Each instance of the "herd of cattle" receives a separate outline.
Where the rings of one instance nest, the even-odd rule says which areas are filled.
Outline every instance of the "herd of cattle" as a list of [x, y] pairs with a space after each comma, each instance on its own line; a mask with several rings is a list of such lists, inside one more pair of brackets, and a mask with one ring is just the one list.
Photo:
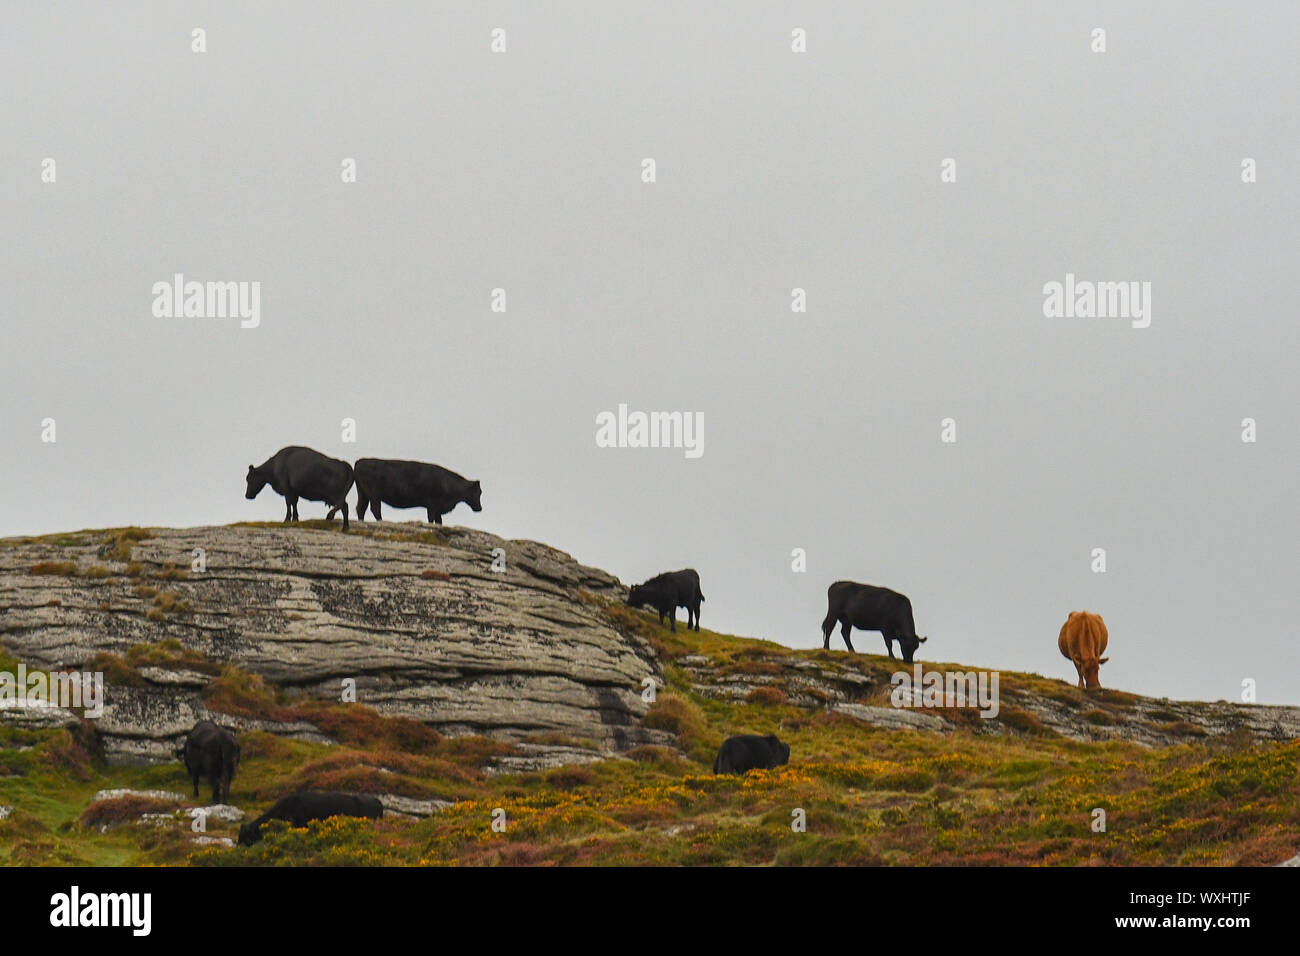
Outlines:
[[[363, 521], [367, 507], [381, 521], [381, 506], [426, 509], [428, 521], [441, 525], [443, 516], [463, 502], [476, 512], [481, 511], [481, 484], [439, 466], [415, 461], [362, 458], [354, 466], [299, 445], [283, 448], [260, 466], [248, 466], [246, 497], [251, 500], [267, 485], [286, 499], [285, 522], [298, 520], [299, 498], [328, 504], [327, 521], [341, 511], [344, 531], [349, 530], [347, 494], [355, 483], [357, 491], [356, 518]], [[891, 659], [897, 641], [903, 661], [910, 664], [925, 637], [917, 635], [911, 603], [906, 596], [891, 589], [840, 580], [828, 588], [828, 611], [822, 623], [823, 647], [829, 650], [831, 633], [838, 624], [848, 650], [852, 653], [851, 630], [880, 631]], [[284, 819], [296, 828], [335, 815], [379, 818], [384, 810], [376, 797], [308, 791], [286, 795], [261, 817], [241, 827], [238, 841], [245, 846], [259, 841], [263, 824], [272, 819]], [[236, 735], [208, 720], [198, 721], [177, 753], [193, 781], [195, 798], [202, 776], [212, 781], [214, 802], [225, 802], [240, 757]], [[667, 620], [675, 633], [677, 608], [687, 609], [689, 629], [699, 630], [700, 605], [705, 599], [695, 569], [663, 573], [630, 588], [626, 603], [634, 607], [648, 607], [658, 613], [660, 627]], [[1105, 661], [1108, 633], [1100, 615], [1071, 611], [1059, 634], [1058, 649], [1076, 667], [1079, 688], [1099, 689], [1098, 669]], [[788, 763], [791, 749], [774, 735], [740, 735], [724, 740], [713, 765], [714, 774], [733, 774], [755, 769], [771, 769]]]

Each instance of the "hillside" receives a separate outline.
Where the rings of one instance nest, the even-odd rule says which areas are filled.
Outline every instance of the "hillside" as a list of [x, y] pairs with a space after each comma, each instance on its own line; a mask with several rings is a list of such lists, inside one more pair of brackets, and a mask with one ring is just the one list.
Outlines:
[[[546, 546], [458, 528], [396, 523], [357, 525], [346, 537], [322, 521], [183, 529], [117, 529], [0, 540], [0, 670], [102, 670], [108, 686], [104, 714], [92, 721], [64, 711], [0, 709], [0, 859], [7, 863], [484, 863], [1275, 864], [1293, 856], [1300, 841], [1300, 708], [1156, 700], [1110, 689], [1088, 695], [1062, 680], [1002, 671], [997, 718], [959, 707], [902, 709], [889, 706], [891, 660], [876, 655], [794, 650], [769, 642], [659, 628], [653, 614], [626, 609], [619, 580]], [[275, 832], [254, 849], [228, 847], [240, 819], [260, 813], [282, 794], [307, 787], [379, 794], [388, 812], [381, 822], [348, 821]], [[241, 730], [242, 759], [228, 807], [209, 810], [203, 832], [194, 832], [188, 814], [211, 794], [205, 781], [196, 800], [173, 748], [203, 715]], [[730, 734], [773, 732], [792, 747], [789, 766], [736, 778], [709, 773], [718, 744]], [[926, 661], [925, 669], [967, 670], [975, 667]], [[345, 680], [355, 684], [356, 703], [340, 700]], [[1092, 830], [1097, 807], [1106, 811], [1106, 831]], [[653, 703], [642, 699], [647, 677], [658, 685]], [[191, 570], [195, 549], [202, 549], [206, 570]], [[505, 833], [491, 829], [496, 810], [504, 811]], [[791, 830], [801, 810], [807, 832]]]

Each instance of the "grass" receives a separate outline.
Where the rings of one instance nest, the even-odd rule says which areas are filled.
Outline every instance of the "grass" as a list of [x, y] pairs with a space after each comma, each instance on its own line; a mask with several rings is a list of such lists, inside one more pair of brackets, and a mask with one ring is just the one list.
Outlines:
[[[312, 724], [333, 741], [331, 745], [245, 730], [230, 800], [251, 819], [287, 792], [310, 787], [453, 801], [453, 806], [424, 819], [330, 820], [297, 829], [274, 823], [252, 848], [199, 847], [192, 843], [185, 809], [208, 802], [206, 780], [196, 801], [179, 760], [152, 766], [107, 765], [98, 754], [92, 721], [71, 729], [37, 730], [0, 726], [0, 802], [16, 809], [0, 826], [0, 863], [11, 865], [825, 865], [1256, 865], [1275, 863], [1298, 852], [1300, 742], [1256, 743], [1243, 733], [1208, 739], [1171, 720], [1165, 728], [1185, 742], [1151, 750], [1123, 740], [1080, 742], [1053, 734], [1023, 705], [1036, 694], [1073, 708], [1083, 722], [1107, 727], [1134, 711], [1136, 698], [1117, 692], [1090, 694], [1038, 675], [1003, 673], [1001, 715], [1014, 734], [986, 734], [974, 723], [943, 733], [879, 729], [838, 712], [793, 706], [781, 685], [783, 661], [812, 660], [830, 672], [873, 676], [872, 704], [897, 663], [876, 655], [800, 651], [715, 633], [659, 630], [653, 616], [612, 604], [607, 611], [616, 625], [664, 649], [664, 682], [643, 723], [666, 733], [674, 746], [642, 746], [618, 758], [521, 774], [489, 772], [494, 759], [522, 752], [509, 742], [474, 736], [443, 737], [418, 721], [381, 714], [363, 705], [311, 699], [188, 649], [175, 639], [139, 645], [95, 660], [110, 686], [140, 681], [142, 667], [188, 669], [212, 675], [203, 703], [219, 716]], [[791, 765], [738, 777], [711, 775], [712, 759], [722, 739], [737, 733], [778, 734], [792, 749]], [[690, 657], [703, 654], [718, 672], [774, 680], [741, 700], [713, 700], [692, 689]], [[94, 803], [97, 789], [173, 790], [187, 795], [180, 804], [128, 797]], [[175, 826], [134, 825], [142, 812], [179, 813]], [[592, 746], [559, 734], [538, 733], [530, 742], [558, 746]], [[238, 825], [208, 820], [207, 835], [234, 837]], [[1092, 832], [1093, 809], [1106, 810], [1106, 832]], [[0, 654], [0, 670], [17, 667], [11, 656]], [[807, 832], [790, 828], [801, 812]], [[504, 814], [504, 833], [491, 825]]]
[[57, 562], [48, 561], [35, 564], [29, 570], [30, 575], [43, 576], [78, 576], [78, 565], [72, 561], [63, 561]]

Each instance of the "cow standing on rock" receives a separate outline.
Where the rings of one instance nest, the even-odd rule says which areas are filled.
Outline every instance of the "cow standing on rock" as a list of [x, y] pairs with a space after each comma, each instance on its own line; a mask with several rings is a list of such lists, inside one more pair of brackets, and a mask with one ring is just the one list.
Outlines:
[[648, 605], [658, 612], [661, 627], [666, 615], [671, 622], [671, 631], [676, 632], [675, 617], [677, 607], [685, 607], [688, 611], [688, 629], [699, 631], [700, 605], [705, 599], [700, 588], [699, 574], [691, 568], [678, 571], [662, 573], [640, 585], [632, 585], [626, 604], [637, 608]]
[[822, 624], [824, 639], [824, 649], [829, 649], [830, 635], [837, 622], [842, 625], [842, 636], [850, 653], [855, 651], [850, 639], [851, 628], [880, 631], [883, 636], [890, 658], [894, 658], [893, 641], [898, 641], [904, 662], [911, 664], [919, 644], [926, 641], [927, 637], [917, 636], [910, 600], [904, 595], [886, 588], [839, 580], [828, 588], [828, 612]]
[[1064, 657], [1071, 660], [1077, 670], [1078, 686], [1082, 689], [1100, 689], [1099, 676], [1099, 667], [1108, 661], [1108, 657], [1100, 657], [1106, 650], [1108, 642], [1108, 631], [1101, 616], [1087, 612], [1071, 612], [1062, 627], [1058, 639], [1058, 648]]
[[343, 517], [342, 530], [346, 532], [349, 526], [349, 511], [346, 496], [352, 486], [354, 478], [352, 466], [346, 462], [328, 457], [312, 449], [299, 446], [290, 446], [282, 449], [260, 466], [248, 465], [246, 499], [253, 500], [268, 483], [275, 492], [283, 496], [286, 502], [285, 522], [299, 520], [297, 505], [299, 498], [326, 503], [331, 507], [326, 519], [332, 519], [335, 512], [341, 510]]
[[481, 484], [437, 465], [414, 461], [363, 458], [356, 462], [355, 473], [358, 496], [356, 517], [362, 521], [368, 506], [377, 521], [381, 520], [381, 504], [397, 508], [426, 508], [428, 522], [441, 525], [443, 515], [453, 510], [457, 504], [464, 502], [475, 512], [481, 512]]
[[184, 762], [187, 772], [192, 779], [195, 799], [199, 796], [199, 780], [204, 776], [208, 777], [213, 787], [212, 803], [221, 804], [229, 801], [230, 785], [238, 766], [240, 754], [239, 744], [234, 734], [211, 721], [205, 719], [197, 722], [189, 733], [183, 746], [176, 751], [176, 755]]

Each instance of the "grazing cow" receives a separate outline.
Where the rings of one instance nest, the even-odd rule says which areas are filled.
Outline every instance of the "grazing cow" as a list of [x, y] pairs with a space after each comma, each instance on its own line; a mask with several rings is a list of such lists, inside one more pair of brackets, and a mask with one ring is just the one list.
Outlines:
[[284, 522], [299, 520], [297, 505], [299, 498], [327, 503], [330, 507], [327, 519], [332, 519], [335, 512], [341, 510], [343, 517], [342, 531], [347, 531], [349, 526], [349, 511], [346, 496], [352, 485], [354, 476], [352, 466], [346, 462], [328, 457], [311, 449], [299, 446], [291, 446], [282, 449], [260, 466], [248, 465], [246, 498], [252, 500], [268, 484], [287, 501]]
[[688, 611], [688, 629], [699, 631], [700, 605], [705, 599], [700, 588], [699, 574], [694, 569], [684, 569], [679, 571], [662, 573], [640, 585], [632, 585], [626, 604], [638, 608], [648, 605], [658, 612], [661, 627], [666, 615], [671, 622], [671, 631], [676, 632], [675, 621], [676, 608], [685, 607]]
[[855, 651], [850, 639], [851, 629], [876, 630], [882, 634], [890, 657], [895, 658], [892, 642], [897, 639], [904, 662], [911, 663], [920, 643], [925, 642], [927, 638], [916, 634], [911, 603], [906, 596], [886, 588], [839, 580], [828, 588], [828, 612], [822, 624], [825, 649], [829, 649], [830, 635], [836, 624], [840, 622], [842, 636], [847, 647], [851, 652]]
[[1062, 627], [1058, 639], [1058, 647], [1063, 656], [1071, 660], [1076, 668], [1079, 687], [1085, 689], [1100, 689], [1099, 676], [1099, 666], [1107, 662], [1109, 658], [1099, 656], [1106, 651], [1108, 642], [1108, 631], [1101, 616], [1087, 612], [1071, 612]]
[[344, 816], [377, 819], [383, 815], [382, 804], [377, 797], [318, 791], [306, 791], [283, 796], [264, 815], [240, 827], [238, 843], [249, 846], [261, 840], [261, 827], [272, 819], [286, 820], [293, 828], [304, 828], [311, 820], [323, 820], [333, 816]]
[[714, 774], [742, 774], [752, 769], [772, 769], [788, 763], [791, 749], [773, 734], [764, 736], [744, 735], [731, 737], [724, 741], [715, 760], [713, 770]]
[[368, 505], [375, 520], [381, 520], [381, 504], [397, 508], [426, 508], [428, 522], [441, 525], [443, 515], [453, 510], [458, 503], [464, 502], [475, 512], [481, 512], [481, 483], [476, 480], [471, 481], [456, 473], [436, 465], [413, 461], [364, 458], [356, 462], [355, 471], [358, 496], [357, 519], [363, 520]]
[[188, 774], [192, 779], [195, 798], [199, 797], [199, 782], [201, 777], [207, 776], [213, 787], [212, 802], [218, 804], [228, 802], [231, 782], [236, 772], [240, 755], [239, 745], [235, 734], [205, 719], [197, 722], [188, 734], [184, 744], [175, 753], [184, 763]]

